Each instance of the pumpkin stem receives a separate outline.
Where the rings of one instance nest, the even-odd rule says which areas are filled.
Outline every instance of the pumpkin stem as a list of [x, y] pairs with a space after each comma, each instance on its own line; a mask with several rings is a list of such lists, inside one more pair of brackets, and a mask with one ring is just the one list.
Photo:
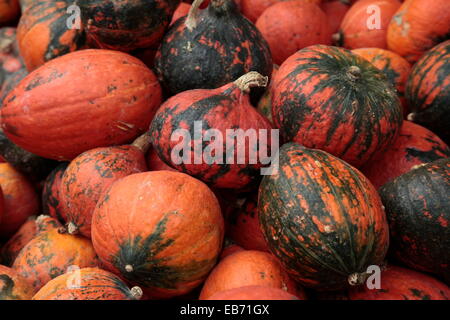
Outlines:
[[251, 71], [237, 79], [234, 83], [240, 90], [246, 93], [248, 93], [249, 92], [251, 87], [266, 87], [268, 83], [268, 77], [262, 75], [257, 72], [253, 71]]
[[142, 151], [143, 155], [147, 153], [149, 149], [151, 144], [150, 135], [150, 131], [147, 132], [137, 138], [131, 145], [137, 148]]
[[337, 45], [338, 46], [342, 46], [343, 44], [343, 37], [344, 39], [342, 31], [338, 31], [338, 32], [333, 34], [332, 37], [332, 39], [333, 43]]
[[142, 298], [143, 294], [143, 292], [141, 288], [137, 286], [130, 288], [130, 290], [131, 294], [134, 299], [139, 300]]
[[407, 120], [410, 121], [412, 121], [413, 122], [415, 117], [415, 113], [409, 113], [407, 116]]
[[359, 79], [361, 75], [361, 69], [357, 66], [350, 66], [347, 71], [347, 76], [349, 77], [351, 81], [355, 81]]
[[363, 284], [365, 282], [369, 275], [367, 272], [364, 272], [360, 273], [354, 273], [348, 276], [348, 282], [351, 286], [355, 286]]
[[134, 271], [134, 269], [132, 265], [127, 264], [125, 267], [126, 272], [129, 272], [130, 273]]
[[189, 12], [185, 21], [185, 24], [189, 31], [192, 31], [197, 25], [198, 14], [200, 5], [202, 4], [204, 0], [195, 0], [192, 4], [191, 8], [190, 8]]
[[75, 223], [71, 222], [70, 221], [67, 225], [67, 232], [72, 235], [74, 235], [78, 233], [79, 231], [79, 229]]

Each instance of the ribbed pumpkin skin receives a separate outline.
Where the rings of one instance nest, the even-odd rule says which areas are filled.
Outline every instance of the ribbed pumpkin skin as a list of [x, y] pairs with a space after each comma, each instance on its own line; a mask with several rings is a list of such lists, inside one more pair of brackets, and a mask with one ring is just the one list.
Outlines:
[[386, 270], [381, 273], [381, 289], [369, 289], [363, 286], [349, 292], [349, 296], [350, 300], [450, 300], [450, 288], [446, 285], [430, 276], [411, 270], [395, 266], [389, 266]]
[[167, 298], [181, 295], [189, 292], [201, 283], [215, 264], [221, 250], [224, 231], [223, 220], [218, 202], [213, 193], [201, 182], [187, 175], [178, 172], [164, 171], [155, 171], [130, 175], [114, 183], [98, 203], [93, 216], [92, 225], [92, 241], [104, 267], [135, 285], [139, 285], [150, 298]]
[[264, 286], [245, 286], [243, 287], [235, 288], [216, 293], [211, 296], [205, 300], [300, 300], [299, 298], [281, 289]]
[[21, 54], [28, 70], [31, 71], [42, 65], [46, 62], [60, 56], [85, 47], [85, 36], [81, 29], [69, 29], [67, 26], [67, 21], [70, 16], [67, 12], [68, 6], [72, 5], [74, 1], [68, 0], [58, 0], [56, 1], [29, 1], [28, 7], [23, 12], [18, 25], [17, 32], [17, 39]]
[[414, 65], [406, 86], [406, 97], [411, 113], [407, 120], [411, 120], [429, 129], [435, 133], [447, 143], [450, 143], [450, 103], [450, 39], [436, 46], [429, 51]]
[[390, 250], [395, 257], [406, 265], [416, 270], [433, 273], [445, 280], [448, 285], [450, 281], [450, 235], [450, 158], [435, 161], [410, 171], [381, 187], [379, 191], [385, 207], [391, 233], [392, 244]]
[[61, 201], [60, 186], [63, 175], [69, 164], [68, 162], [64, 162], [59, 165], [49, 174], [44, 183], [42, 194], [42, 207], [43, 214], [48, 215], [56, 219], [63, 224], [66, 222], [66, 210], [63, 205]]
[[[272, 86], [272, 112], [274, 125], [280, 129], [280, 134], [285, 142], [294, 141], [307, 147], [321, 149], [338, 157], [357, 167], [361, 166], [377, 152], [381, 152], [392, 143], [397, 136], [402, 123], [402, 113], [398, 97], [384, 75], [366, 60], [345, 49], [329, 46], [317, 45], [300, 50], [281, 65], [277, 73], [276, 81]], [[356, 66], [361, 74], [355, 79], [351, 73]]]
[[174, 23], [164, 37], [155, 59], [155, 68], [161, 82], [170, 94], [175, 94], [187, 90], [200, 88], [207, 89], [217, 88], [226, 84], [251, 71], [256, 71], [265, 76], [271, 77], [272, 65], [270, 50], [266, 41], [256, 27], [240, 14], [233, 0], [211, 0], [209, 6], [198, 13], [197, 25], [190, 31], [186, 25], [186, 16]]
[[28, 75], [6, 98], [0, 114], [4, 132], [12, 141], [27, 150], [43, 157], [60, 160], [70, 160], [85, 151], [97, 147], [124, 144], [146, 131], [155, 112], [161, 101], [161, 89], [154, 74], [139, 60], [127, 54], [108, 50], [93, 49], [74, 52], [53, 60]]
[[257, 194], [252, 194], [245, 198], [240, 198], [233, 204], [228, 209], [225, 214], [227, 224], [226, 225], [226, 235], [239, 245], [247, 250], [269, 251], [268, 247], [261, 230], [259, 223], [259, 217], [257, 207]]
[[[401, 5], [401, 2], [397, 0], [360, 0], [349, 9], [343, 19], [339, 31], [340, 38], [337, 43], [345, 48], [352, 49], [370, 47], [385, 49], [387, 47], [386, 38], [387, 31], [391, 18], [396, 12]], [[380, 19], [380, 25], [373, 24], [377, 17]], [[375, 11], [371, 8], [378, 8], [379, 12], [379, 16], [376, 15], [377, 11]], [[373, 25], [373, 29], [368, 28]]]
[[411, 71], [411, 66], [408, 61], [399, 55], [391, 51], [383, 49], [373, 48], [362, 48], [353, 50], [352, 52], [364, 58], [373, 64], [377, 68], [382, 71], [392, 85], [397, 89], [397, 93], [403, 106], [403, 114], [405, 118], [409, 114], [405, 98], [405, 86], [409, 75]]
[[283, 266], [296, 281], [305, 286], [317, 289], [340, 289], [348, 286], [348, 278], [350, 274], [365, 272], [369, 265], [380, 265], [383, 261], [389, 245], [388, 227], [380, 199], [375, 189], [361, 173], [343, 161], [319, 150], [308, 149], [293, 143], [282, 145], [280, 152], [279, 173], [264, 177], [259, 189], [258, 207], [260, 222], [265, 238], [272, 253], [279, 258]]
[[180, 0], [127, 0], [123, 1], [105, 0], [80, 0], [78, 4], [82, 13], [81, 17], [82, 23], [85, 28], [87, 44], [91, 47], [123, 51], [129, 51], [139, 48], [145, 48], [158, 44], [162, 37]]
[[[51, 280], [33, 296], [32, 300], [136, 300], [127, 286], [120, 278], [113, 274], [98, 268], [84, 268], [61, 275]], [[78, 283], [75, 281], [79, 281], [80, 288], [77, 287]], [[73, 284], [73, 287], [69, 287], [68, 284]]]
[[0, 265], [0, 300], [30, 300], [32, 297], [34, 292], [33, 289], [27, 281], [23, 278], [14, 270], [5, 266]]
[[4, 212], [0, 226], [0, 238], [8, 238], [14, 234], [27, 219], [31, 215], [38, 213], [39, 207], [38, 197], [33, 187], [30, 183], [24, 176], [7, 163], [0, 163], [0, 185], [3, 193], [4, 203]]
[[[189, 90], [176, 95], [164, 102], [156, 114], [151, 124], [150, 129], [152, 145], [161, 159], [172, 167], [180, 171], [193, 176], [217, 188], [226, 188], [241, 189], [256, 182], [259, 178], [262, 165], [259, 157], [254, 165], [249, 158], [249, 150], [258, 150], [257, 148], [270, 150], [271, 142], [271, 130], [273, 125], [250, 104], [249, 95], [243, 92], [235, 83], [231, 83], [214, 90], [205, 89]], [[204, 141], [201, 145], [203, 152], [201, 163], [195, 163], [194, 152], [182, 155], [185, 159], [171, 156], [173, 152], [178, 156], [180, 144], [184, 141], [191, 146], [191, 150], [195, 150], [197, 143], [196, 122], [202, 122], [202, 134], [206, 136], [205, 131], [212, 128], [219, 131], [223, 138], [223, 152], [218, 151], [214, 160], [211, 150], [208, 154]], [[250, 129], [256, 130], [256, 139], [252, 139], [246, 144], [243, 162], [238, 161], [238, 149], [243, 147], [234, 138], [234, 147], [233, 163], [227, 158], [227, 130], [241, 129], [245, 132]], [[193, 139], [189, 142], [188, 137], [183, 137], [178, 140], [173, 139], [175, 131], [183, 128], [188, 131]], [[261, 129], [267, 130], [266, 135], [260, 130]], [[222, 164], [217, 162], [220, 157]]]
[[17, 0], [3, 0], [1, 1], [0, 2], [0, 26], [13, 22], [18, 18], [20, 14], [20, 10], [19, 1]]
[[54, 219], [48, 216], [39, 216], [37, 219], [38, 233], [20, 252], [15, 261], [12, 268], [16, 270], [19, 274], [30, 282], [36, 291], [46, 284], [50, 280], [68, 271], [71, 266], [78, 266], [79, 268], [90, 267], [96, 267], [99, 262], [91, 243], [88, 239], [67, 234], [65, 229]]
[[252, 250], [246, 250], [237, 252], [222, 259], [209, 275], [204, 284], [200, 296], [200, 300], [208, 299], [216, 293], [231, 289], [245, 286], [256, 285], [267, 286], [284, 290], [292, 294], [304, 298], [304, 294], [301, 289], [297, 290], [295, 282], [291, 280], [286, 272], [282, 269], [281, 265], [271, 254], [264, 252]]
[[317, 6], [317, 5], [303, 1], [281, 1], [267, 8], [257, 20], [256, 25], [266, 39], [269, 44], [272, 55], [273, 62], [279, 65], [285, 61], [290, 56], [299, 50], [308, 46], [316, 44], [331, 44], [331, 33], [325, 13]]
[[7, 266], [11, 266], [18, 255], [25, 245], [31, 241], [35, 236], [37, 232], [36, 220], [36, 216], [31, 216], [20, 228], [4, 245], [1, 249], [1, 257], [0, 261]]
[[427, 129], [409, 121], [404, 121], [399, 136], [392, 145], [381, 154], [368, 162], [361, 170], [365, 175], [374, 185], [377, 189], [386, 183], [409, 171], [415, 166], [435, 161], [443, 158], [450, 157], [450, 149], [442, 140], [433, 133]]
[[129, 145], [115, 147], [97, 148], [84, 152], [73, 160], [65, 171], [60, 183], [60, 196], [65, 208], [66, 220], [75, 230], [69, 232], [79, 233], [84, 236], [90, 238], [91, 236], [91, 225], [92, 215], [97, 203], [103, 192], [109, 188], [114, 182], [122, 178], [131, 174], [147, 171], [144, 155], [136, 146]]
[[407, 60], [412, 63], [416, 62], [425, 52], [441, 42], [449, 39], [450, 31], [450, 10], [448, 10], [448, 0], [409, 0], [404, 2], [392, 18], [388, 28], [387, 39], [388, 48], [404, 57]]

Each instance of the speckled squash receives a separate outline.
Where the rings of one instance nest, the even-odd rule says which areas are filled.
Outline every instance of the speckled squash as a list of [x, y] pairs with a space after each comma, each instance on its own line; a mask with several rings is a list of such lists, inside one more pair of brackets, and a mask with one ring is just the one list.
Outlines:
[[7, 239], [14, 234], [29, 217], [38, 213], [39, 205], [38, 197], [35, 190], [28, 180], [8, 163], [0, 163], [0, 185], [3, 192], [4, 202], [4, 212], [0, 226], [0, 238], [5, 238]]
[[276, 77], [277, 71], [279, 68], [279, 66], [274, 64], [273, 68], [272, 77], [270, 82], [265, 92], [262, 96], [258, 102], [257, 109], [261, 114], [263, 114], [272, 124], [272, 92], [271, 87], [272, 87]]
[[284, 290], [267, 286], [259, 286], [246, 286], [240, 287], [218, 292], [210, 296], [207, 300], [301, 300], [297, 297], [289, 293]]
[[24, 78], [19, 84], [6, 98], [0, 113], [2, 127], [5, 133], [14, 143], [31, 152], [47, 158], [61, 160], [70, 160], [83, 152], [96, 147], [123, 144], [131, 141], [139, 135], [146, 131], [157, 108], [161, 102], [161, 89], [153, 72], [137, 59], [127, 54], [115, 51], [95, 49], [74, 52], [50, 61]]
[[[272, 139], [272, 124], [250, 104], [249, 95], [250, 87], [264, 87], [267, 83], [267, 78], [255, 72], [251, 72], [231, 83], [216, 89], [203, 89], [189, 90], [178, 94], [164, 102], [156, 114], [151, 124], [150, 129], [152, 144], [158, 155], [165, 163], [178, 170], [193, 176], [217, 188], [225, 188], [240, 189], [248, 186], [259, 180], [262, 164], [261, 157], [250, 151], [259, 150], [258, 154], [269, 155]], [[248, 143], [242, 142], [243, 136], [235, 138], [227, 130], [240, 129], [246, 132], [250, 129], [254, 130], [254, 138], [248, 139]], [[198, 154], [198, 146], [203, 150], [200, 158]], [[212, 128], [216, 131], [214, 133], [205, 131]], [[196, 140], [204, 139], [205, 142], [199, 144]], [[207, 144], [207, 140], [215, 142]]]
[[391, 51], [377, 48], [361, 48], [359, 49], [352, 50], [352, 52], [366, 59], [376, 67], [383, 72], [389, 81], [395, 88], [402, 104], [404, 117], [406, 117], [409, 113], [405, 97], [405, 88], [406, 82], [411, 71], [411, 66], [408, 61], [399, 55]]
[[79, 0], [78, 4], [82, 13], [81, 17], [81, 21], [84, 27], [87, 42], [90, 47], [123, 51], [130, 51], [137, 48], [145, 48], [158, 44], [162, 37], [180, 0], [127, 0], [123, 1], [107, 0]]
[[276, 81], [272, 87], [272, 112], [274, 125], [280, 129], [280, 134], [285, 142], [294, 141], [307, 147], [321, 149], [338, 157], [357, 167], [363, 166], [376, 152], [383, 152], [397, 137], [403, 119], [400, 103], [393, 87], [386, 81], [386, 77], [369, 62], [345, 49], [331, 46], [316, 45], [300, 50], [281, 65], [277, 73]]
[[15, 73], [21, 69], [25, 68], [22, 60], [20, 56], [18, 47], [16, 39], [16, 27], [4, 27], [0, 29], [0, 88], [3, 87], [4, 82]]
[[304, 1], [282, 1], [271, 6], [263, 12], [256, 22], [257, 27], [269, 44], [274, 63], [279, 65], [284, 62], [287, 58], [299, 50], [311, 45], [318, 44], [331, 44], [331, 33], [325, 13], [315, 4]]
[[298, 289], [295, 283], [289, 277], [275, 257], [268, 253], [254, 250], [245, 250], [237, 252], [222, 259], [209, 275], [204, 284], [200, 296], [200, 300], [204, 300], [219, 292], [235, 288], [254, 285], [271, 287], [281, 289], [299, 297], [306, 297], [302, 289]]
[[388, 27], [387, 38], [387, 44], [389, 49], [399, 54], [412, 63], [416, 62], [424, 53], [441, 42], [450, 39], [450, 13], [448, 0], [409, 0], [404, 2], [392, 18]]
[[202, 182], [182, 173], [167, 171], [155, 171], [133, 174], [115, 182], [98, 203], [92, 219], [92, 238], [94, 247], [106, 269], [119, 275], [129, 282], [142, 288], [149, 298], [168, 298], [186, 294], [202, 283], [215, 264], [220, 253], [224, 234], [224, 224], [218, 201], [212, 192]]
[[435, 133], [448, 144], [450, 143], [450, 63], [450, 39], [436, 46], [429, 51], [414, 65], [406, 86], [406, 97], [411, 113], [407, 116], [408, 119], [429, 129]]
[[226, 226], [226, 235], [240, 246], [247, 250], [269, 251], [268, 247], [261, 230], [259, 223], [259, 218], [257, 206], [257, 192], [246, 197], [240, 198], [225, 212]]
[[203, 10], [197, 9], [203, 0], [196, 0], [193, 5], [190, 14], [174, 23], [164, 37], [155, 59], [155, 65], [160, 81], [170, 94], [175, 94], [192, 89], [213, 89], [224, 85], [251, 71], [255, 71], [265, 76], [271, 77], [272, 65], [270, 50], [266, 41], [256, 27], [239, 13], [234, 0], [211, 0], [209, 6]]
[[404, 121], [399, 136], [391, 146], [381, 154], [377, 155], [374, 159], [370, 160], [361, 170], [369, 179], [377, 189], [386, 183], [391, 181], [412, 169], [413, 167], [440, 159], [450, 157], [450, 149], [442, 140], [433, 133], [425, 128], [413, 123], [409, 121]]
[[30, 300], [32, 297], [34, 292], [32, 286], [14, 270], [5, 266], [0, 265], [0, 300]]
[[85, 152], [73, 159], [65, 171], [61, 179], [60, 190], [60, 198], [63, 203], [65, 211], [65, 218], [69, 234], [78, 234], [90, 238], [91, 236], [91, 225], [92, 215], [98, 201], [104, 192], [116, 181], [131, 174], [147, 171], [146, 161], [144, 155], [148, 148], [149, 144], [149, 138], [147, 133], [140, 137], [131, 145], [96, 148]]
[[390, 265], [381, 274], [380, 280], [381, 289], [369, 289], [364, 286], [350, 291], [349, 296], [350, 300], [450, 300], [450, 288], [443, 283], [428, 275], [404, 268]]
[[336, 290], [363, 283], [368, 265], [382, 265], [389, 244], [389, 232], [385, 214], [379, 197], [375, 188], [360, 172], [343, 161], [323, 151], [306, 148], [294, 143], [287, 143], [280, 148], [279, 170], [276, 174], [264, 177], [259, 189], [258, 208], [261, 227], [270, 250], [279, 260], [294, 280], [305, 286], [321, 290]]
[[61, 224], [65, 224], [66, 220], [66, 210], [61, 200], [60, 187], [62, 177], [65, 171], [69, 164], [68, 162], [64, 162], [59, 165], [49, 174], [44, 183], [42, 194], [42, 208], [43, 214], [48, 215], [58, 220]]
[[370, 47], [383, 49], [387, 48], [386, 37], [388, 27], [392, 17], [401, 5], [400, 0], [360, 0], [355, 3], [347, 12], [343, 19], [337, 34], [333, 35], [333, 39], [337, 45], [350, 49], [363, 48]]
[[65, 273], [75, 266], [79, 268], [92, 267], [97, 267], [99, 262], [91, 242], [85, 238], [77, 236], [69, 235], [63, 227], [54, 219], [49, 216], [42, 215], [38, 217], [36, 221], [38, 230], [38, 234], [21, 250], [12, 267], [23, 277], [28, 280], [36, 291], [37, 291], [49, 281], [58, 276]]
[[436, 274], [448, 284], [450, 283], [450, 237], [450, 158], [445, 158], [418, 167], [402, 175], [381, 187], [379, 191], [386, 210], [392, 240], [390, 250], [397, 259], [406, 265], [417, 270]]
[[18, 255], [23, 248], [27, 244], [34, 238], [37, 233], [36, 216], [30, 216], [27, 220], [19, 229], [2, 247], [0, 253], [2, 265], [11, 266]]
[[0, 26], [2, 26], [8, 24], [13, 23], [19, 18], [20, 14], [20, 9], [19, 0], [1, 0], [0, 3]]
[[21, 55], [28, 70], [31, 71], [44, 64], [44, 63], [57, 57], [79, 49], [85, 48], [85, 35], [82, 28], [78, 29], [76, 28], [68, 29], [67, 23], [71, 16], [68, 12], [68, 7], [73, 4], [73, 0], [58, 0], [54, 1], [28, 1], [28, 3], [24, 4], [26, 8], [23, 12], [18, 24], [17, 33], [17, 39]]
[[0, 95], [0, 104], [3, 104], [3, 102], [5, 98], [9, 93], [9, 92], [13, 90], [26, 75], [28, 75], [28, 72], [26, 68], [22, 68], [7, 76], [4, 80], [1, 86]]
[[120, 278], [113, 274], [98, 268], [83, 268], [81, 269], [76, 269], [52, 279], [33, 296], [32, 300], [139, 300], [142, 296], [142, 290], [138, 287], [129, 288]]

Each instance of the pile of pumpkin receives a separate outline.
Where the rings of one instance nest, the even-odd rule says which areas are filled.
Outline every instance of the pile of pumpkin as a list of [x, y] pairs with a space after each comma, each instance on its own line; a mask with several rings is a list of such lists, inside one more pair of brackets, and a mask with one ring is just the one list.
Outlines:
[[[74, 6], [73, 0], [10, 0], [0, 4], [0, 82], [1, 91], [0, 182], [0, 299], [270, 299], [450, 299], [450, 91], [450, 8], [448, 0], [195, 0], [192, 4], [173, 0], [78, 0]], [[192, 132], [198, 120], [206, 128], [225, 133], [227, 129], [262, 129], [281, 133], [277, 169], [268, 175], [261, 175], [262, 161], [251, 163], [176, 161], [173, 156], [179, 143], [178, 128]], [[197, 142], [204, 148], [218, 145], [210, 138], [199, 142], [193, 138], [183, 159], [193, 160]], [[257, 141], [248, 140], [248, 148], [272, 149], [274, 141], [258, 134]], [[381, 269], [381, 289], [368, 286], [374, 265]]]

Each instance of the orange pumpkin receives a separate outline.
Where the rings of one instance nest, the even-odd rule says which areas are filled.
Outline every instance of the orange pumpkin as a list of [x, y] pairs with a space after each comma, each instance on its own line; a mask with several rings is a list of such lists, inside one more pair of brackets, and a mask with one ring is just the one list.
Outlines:
[[140, 60], [124, 53], [107, 50], [92, 49], [77, 51], [50, 61], [24, 78], [6, 98], [0, 113], [2, 129], [9, 139], [26, 150], [43, 157], [59, 160], [70, 160], [83, 152], [96, 147], [122, 144], [129, 142], [146, 131], [161, 100], [161, 89], [155, 75]]
[[317, 5], [302, 1], [283, 1], [273, 5], [266, 9], [258, 19], [256, 25], [263, 35], [269, 44], [274, 63], [279, 65], [283, 62], [290, 56], [301, 49], [314, 44], [331, 44], [331, 34], [326, 15]]
[[350, 3], [346, 0], [329, 0], [324, 2], [321, 6], [322, 9], [327, 16], [331, 32], [334, 33], [338, 32], [341, 23], [350, 7]]
[[147, 153], [146, 158], [147, 166], [150, 171], [168, 170], [169, 171], [177, 171], [177, 170], [171, 167], [162, 161], [159, 157], [155, 149], [151, 148]]
[[5, 266], [0, 265], [0, 300], [30, 300], [33, 295], [33, 287], [22, 277], [14, 270]]
[[377, 48], [362, 48], [353, 50], [354, 53], [366, 59], [385, 74], [389, 81], [396, 89], [403, 107], [403, 113], [405, 117], [409, 114], [405, 97], [405, 88], [406, 82], [411, 71], [411, 66], [408, 61], [399, 55], [391, 51]]
[[8, 241], [1, 249], [1, 253], [2, 263], [8, 266], [12, 265], [14, 261], [18, 255], [25, 245], [31, 241], [35, 236], [37, 232], [36, 221], [36, 216], [31, 216], [20, 228]]
[[66, 216], [65, 209], [61, 200], [60, 189], [61, 180], [64, 173], [69, 163], [65, 162], [62, 163], [52, 170], [45, 180], [42, 193], [42, 200], [43, 214], [48, 215], [56, 219], [61, 223], [64, 224], [66, 220]]
[[177, 20], [182, 17], [188, 15], [189, 11], [190, 11], [191, 5], [185, 2], [181, 2], [178, 6], [176, 10], [175, 10], [170, 23], [170, 26]]
[[9, 23], [13, 22], [18, 18], [20, 14], [20, 10], [19, 1], [17, 0], [1, 0], [0, 3], [0, 25], [2, 26]]
[[39, 208], [38, 196], [30, 182], [20, 173], [9, 164], [7, 163], [0, 163], [0, 185], [3, 192], [4, 200], [4, 212], [2, 220], [0, 224], [0, 237], [8, 238], [14, 234], [27, 219], [30, 216], [37, 213]]
[[54, 219], [49, 216], [40, 215], [36, 221], [38, 230], [38, 234], [22, 249], [14, 262], [13, 267], [19, 274], [30, 282], [36, 291], [46, 284], [50, 280], [64, 273], [74, 266], [79, 268], [90, 267], [96, 267], [98, 264], [98, 260], [91, 243], [88, 239], [68, 234], [65, 229]]
[[[246, 249], [244, 249], [238, 245], [233, 243], [226, 239], [225, 242], [224, 247], [220, 256], [220, 260], [221, 260], [228, 256], [237, 252], [245, 250]], [[228, 241], [229, 243], [226, 242]]]
[[265, 286], [244, 286], [223, 291], [215, 293], [206, 300], [299, 300], [299, 298], [281, 289]]
[[386, 34], [390, 20], [401, 4], [399, 0], [362, 0], [355, 3], [347, 12], [343, 19], [338, 33], [333, 36], [333, 40], [339, 45], [349, 49], [369, 47], [379, 48], [383, 49], [387, 47], [386, 40]]
[[142, 290], [138, 287], [128, 288], [126, 284], [118, 277], [111, 273], [98, 268], [83, 268], [81, 269], [74, 269], [51, 280], [44, 286], [33, 296], [32, 300], [139, 300], [142, 296]]
[[[246, 17], [251, 21], [255, 23], [259, 17], [266, 9], [275, 4], [285, 0], [241, 0], [241, 11], [244, 15]], [[312, 3], [317, 5], [321, 5], [322, 0], [295, 0], [298, 1], [302, 1]]]
[[61, 180], [60, 187], [60, 197], [65, 214], [65, 218], [69, 234], [75, 234], [79, 233], [84, 236], [90, 238], [91, 236], [91, 225], [92, 215], [98, 200], [104, 191], [108, 189], [114, 182], [124, 177], [135, 173], [147, 171], [146, 161], [144, 156], [150, 144], [150, 140], [147, 133], [140, 137], [131, 145], [96, 148], [85, 152], [73, 159], [65, 171]]
[[130, 175], [114, 183], [97, 204], [92, 221], [92, 238], [94, 246], [105, 268], [119, 275], [134, 285], [139, 285], [150, 298], [164, 298], [182, 295], [189, 292], [203, 282], [209, 272], [213, 268], [220, 253], [223, 239], [224, 225], [218, 201], [213, 193], [204, 183], [183, 173], [167, 171], [154, 171]]
[[222, 260], [218, 264], [209, 275], [204, 284], [199, 299], [204, 300], [219, 292], [239, 287], [255, 285], [272, 287], [284, 290], [299, 297], [304, 298], [304, 294], [302, 289], [298, 289], [295, 283], [291, 280], [286, 272], [282, 269], [281, 265], [275, 257], [268, 253], [253, 250], [240, 251], [228, 256]]
[[442, 41], [449, 39], [450, 29], [450, 13], [448, 0], [409, 0], [404, 2], [392, 18], [388, 27], [387, 38], [387, 44], [389, 49], [399, 54], [412, 63], [416, 62], [424, 53]]

